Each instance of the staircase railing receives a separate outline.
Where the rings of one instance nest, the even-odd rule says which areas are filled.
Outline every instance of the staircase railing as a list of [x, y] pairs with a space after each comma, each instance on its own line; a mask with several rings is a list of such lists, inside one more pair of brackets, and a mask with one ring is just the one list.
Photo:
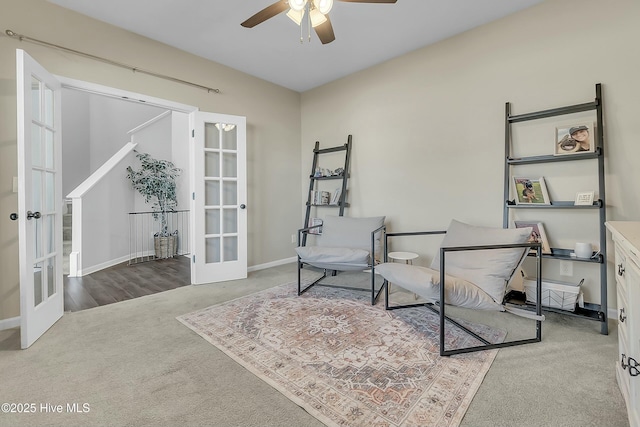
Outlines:
[[66, 197], [72, 200], [72, 222], [74, 229], [72, 237], [72, 248], [69, 257], [69, 274], [71, 277], [82, 276], [83, 264], [82, 254], [83, 250], [83, 237], [82, 233], [83, 229], [83, 200], [96, 185], [132, 151], [133, 151], [137, 144], [132, 142], [128, 142], [106, 162], [70, 193]]
[[[129, 261], [129, 265], [154, 260], [163, 256], [156, 255], [154, 237], [161, 230], [161, 221], [156, 217], [158, 214], [154, 212], [133, 212], [129, 214], [129, 244], [130, 250]], [[190, 244], [189, 243], [189, 211], [186, 210], [166, 212], [168, 229], [177, 239], [174, 255], [185, 255], [189, 253]]]

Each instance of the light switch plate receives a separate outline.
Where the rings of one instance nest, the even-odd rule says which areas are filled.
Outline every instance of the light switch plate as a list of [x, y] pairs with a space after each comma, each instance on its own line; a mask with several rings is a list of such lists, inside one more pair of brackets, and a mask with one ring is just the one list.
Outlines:
[[18, 177], [15, 177], [14, 175], [12, 185], [12, 189], [13, 193], [17, 193], [18, 191]]

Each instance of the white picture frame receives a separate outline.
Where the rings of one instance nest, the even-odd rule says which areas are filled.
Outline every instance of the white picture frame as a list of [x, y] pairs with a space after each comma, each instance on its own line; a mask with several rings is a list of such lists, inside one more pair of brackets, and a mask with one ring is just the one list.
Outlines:
[[[309, 222], [308, 227], [312, 227], [318, 225], [322, 225], [324, 221], [320, 218], [318, 218], [313, 217], [309, 219]], [[320, 235], [322, 234], [322, 227], [317, 227], [319, 228], [314, 228], [309, 230], [307, 234]]]
[[589, 191], [587, 192], [580, 192], [576, 193], [576, 197], [575, 200], [574, 205], [579, 206], [589, 206], [593, 205], [595, 192], [593, 191]]
[[542, 254], [550, 254], [552, 253], [546, 233], [542, 222], [538, 221], [514, 221], [515, 227], [518, 228], [523, 228], [532, 227], [532, 232], [528, 242], [535, 242], [541, 243], [542, 247]]
[[517, 177], [513, 176], [513, 186], [515, 193], [515, 204], [540, 205], [550, 205], [551, 203], [545, 182], [544, 177], [533, 178], [527, 177]]
[[594, 122], [583, 122], [559, 126], [555, 128], [555, 132], [554, 155], [582, 154], [595, 152], [595, 147], [596, 143], [595, 138], [596, 137], [595, 126]]

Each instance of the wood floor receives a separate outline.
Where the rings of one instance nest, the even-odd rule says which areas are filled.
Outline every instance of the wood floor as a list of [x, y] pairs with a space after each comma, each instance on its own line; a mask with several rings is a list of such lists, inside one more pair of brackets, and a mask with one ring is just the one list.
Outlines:
[[172, 289], [190, 284], [190, 258], [182, 256], [177, 257], [140, 263], [129, 266], [126, 262], [82, 277], [64, 277], [64, 311], [77, 311], [131, 299]]

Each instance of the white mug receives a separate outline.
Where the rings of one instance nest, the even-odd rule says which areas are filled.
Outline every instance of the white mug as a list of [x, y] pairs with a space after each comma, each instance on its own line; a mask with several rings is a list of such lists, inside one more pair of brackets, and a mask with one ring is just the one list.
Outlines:
[[592, 247], [590, 243], [585, 243], [579, 242], [575, 244], [575, 246], [574, 251], [577, 258], [591, 258], [592, 254]]

